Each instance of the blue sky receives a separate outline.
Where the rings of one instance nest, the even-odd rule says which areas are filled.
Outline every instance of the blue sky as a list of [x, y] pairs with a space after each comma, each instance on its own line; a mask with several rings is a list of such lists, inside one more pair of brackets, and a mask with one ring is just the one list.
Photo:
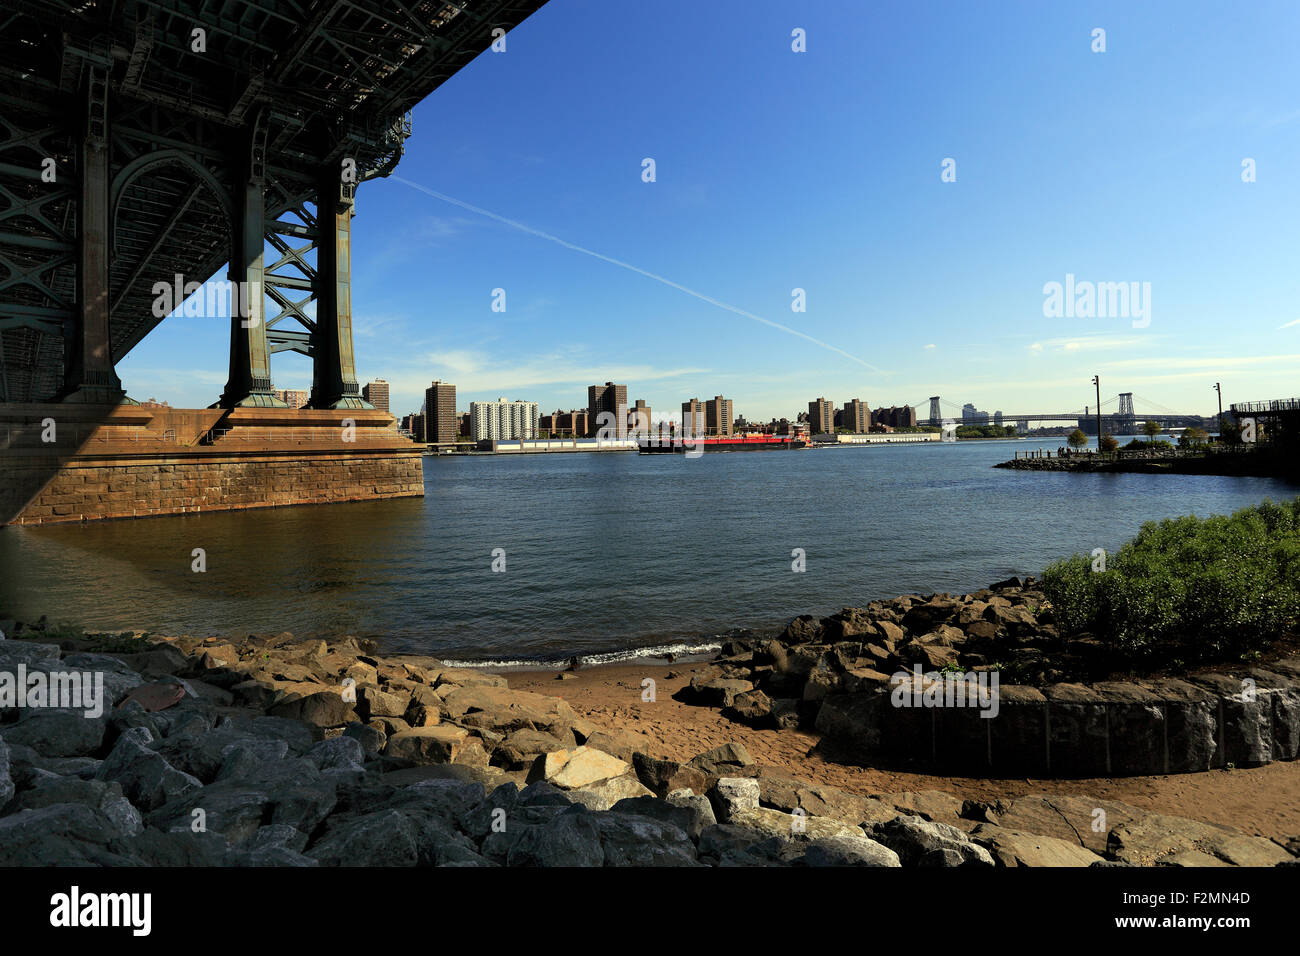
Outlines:
[[[544, 410], [585, 405], [587, 384], [615, 379], [658, 411], [677, 413], [683, 400], [724, 394], [751, 420], [796, 413], [818, 396], [890, 406], [930, 397], [1006, 412], [1073, 410], [1093, 401], [1091, 375], [1101, 374], [1103, 399], [1123, 390], [1175, 411], [1211, 412], [1220, 380], [1226, 402], [1292, 396], [1300, 387], [1300, 58], [1294, 54], [1300, 9], [1292, 2], [1104, 4], [709, 1], [553, 0], [509, 34], [505, 53], [485, 52], [416, 109], [406, 155], [394, 177], [361, 186], [354, 224], [355, 341], [359, 378], [392, 382], [394, 413], [417, 410], [430, 379], [457, 383], [459, 404], [500, 396], [537, 401]], [[118, 366], [130, 395], [198, 407], [215, 401], [225, 380], [228, 322], [171, 316]], [[1045, 283], [1075, 281], [1150, 283], [1148, 326], [1126, 317], [1044, 316]], [[276, 387], [310, 387], [310, 360], [285, 352], [272, 357]], [[793, 29], [806, 30], [806, 53], [791, 51]], [[793, 289], [805, 289], [806, 312], [791, 311]], [[1242, 160], [1255, 160], [1256, 182], [1242, 182]], [[506, 290], [506, 312], [491, 311], [495, 288]], [[654, 158], [656, 182], [642, 182], [644, 158]], [[1105, 53], [1093, 52], [1093, 29], [1105, 29]], [[940, 179], [946, 158], [955, 161], [956, 182]]]

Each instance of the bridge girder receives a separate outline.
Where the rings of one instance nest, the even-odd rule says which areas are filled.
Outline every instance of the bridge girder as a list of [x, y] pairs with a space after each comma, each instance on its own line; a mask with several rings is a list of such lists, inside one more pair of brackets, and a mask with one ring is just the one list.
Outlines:
[[[155, 315], [156, 283], [205, 282], [232, 256], [241, 222], [251, 243], [251, 218], [243, 215], [250, 130], [259, 122], [262, 210], [256, 225], [280, 258], [269, 269], [266, 353], [291, 348], [332, 362], [351, 356], [350, 316], [330, 315], [328, 349], [309, 307], [322, 294], [321, 273], [347, 269], [346, 261], [312, 265], [306, 255], [321, 243], [301, 214], [335, 192], [344, 159], [355, 166], [355, 184], [392, 172], [411, 133], [408, 110], [493, 43], [495, 30], [508, 31], [541, 6], [545, 0], [179, 0], [8, 0], [0, 26], [0, 401], [44, 402], [69, 393], [78, 355], [98, 366], [85, 372], [113, 391], [113, 364], [131, 351], [166, 315]], [[87, 157], [87, 143], [102, 136], [103, 173]], [[104, 266], [87, 269], [87, 254], [101, 247]], [[96, 280], [104, 287], [101, 304], [85, 301]], [[96, 227], [92, 213], [103, 205], [107, 223]], [[297, 321], [303, 331], [279, 328], [281, 321]], [[340, 303], [337, 281], [328, 300]]]

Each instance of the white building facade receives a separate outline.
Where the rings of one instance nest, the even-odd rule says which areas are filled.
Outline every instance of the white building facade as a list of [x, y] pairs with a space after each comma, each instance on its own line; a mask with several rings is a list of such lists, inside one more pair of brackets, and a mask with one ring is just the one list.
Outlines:
[[496, 401], [470, 403], [471, 433], [475, 441], [490, 440], [532, 439], [537, 437], [539, 421], [539, 407], [537, 402], [513, 401], [501, 398]]

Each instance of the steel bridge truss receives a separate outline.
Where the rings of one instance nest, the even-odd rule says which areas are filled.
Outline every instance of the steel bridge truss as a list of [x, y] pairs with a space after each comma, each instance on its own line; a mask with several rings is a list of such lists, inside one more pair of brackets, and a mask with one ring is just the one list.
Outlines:
[[231, 313], [230, 374], [220, 405], [277, 405], [270, 373], [270, 355], [292, 349], [313, 358], [313, 407], [365, 407], [357, 390], [351, 328], [351, 227], [357, 184], [390, 173], [402, 156], [413, 106], [533, 11], [545, 0], [7, 0], [0, 18], [0, 402], [119, 401], [123, 393], [113, 367], [172, 311], [159, 309], [160, 289], [209, 280], [226, 262], [231, 285], [248, 289], [245, 308]]

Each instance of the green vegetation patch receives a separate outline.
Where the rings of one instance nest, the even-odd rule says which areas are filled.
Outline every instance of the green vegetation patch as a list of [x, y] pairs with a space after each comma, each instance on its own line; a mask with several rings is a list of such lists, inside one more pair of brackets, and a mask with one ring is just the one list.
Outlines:
[[1117, 554], [1105, 556], [1103, 571], [1096, 557], [1079, 554], [1047, 567], [1042, 584], [1061, 628], [1068, 633], [1088, 632], [1107, 644], [1118, 657], [1149, 665], [1235, 660], [1270, 647], [1277, 639], [1294, 632], [1300, 619], [1300, 499], [1279, 505], [1268, 501], [1232, 514], [1201, 519], [1193, 516], [1148, 523]]

